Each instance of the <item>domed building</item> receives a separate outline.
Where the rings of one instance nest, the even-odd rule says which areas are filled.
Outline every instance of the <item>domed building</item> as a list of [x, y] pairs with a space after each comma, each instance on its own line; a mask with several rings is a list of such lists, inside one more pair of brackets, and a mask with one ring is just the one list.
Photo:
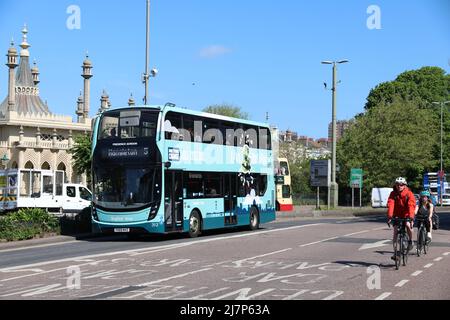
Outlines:
[[[25, 26], [22, 32], [24, 41], [19, 45], [21, 49], [19, 55], [12, 42], [7, 54], [8, 80], [8, 95], [0, 105], [0, 155], [1, 160], [0, 168], [59, 170], [66, 171], [66, 182], [79, 183], [86, 183], [86, 177], [78, 175], [73, 169], [72, 156], [69, 151], [74, 145], [74, 136], [91, 133], [91, 121], [89, 117], [90, 83], [92, 76], [92, 64], [87, 57], [83, 64], [84, 94], [78, 98], [76, 111], [77, 121], [73, 121], [72, 116], [52, 114], [48, 104], [41, 99], [39, 89], [39, 70], [35, 62], [30, 68], [30, 55], [29, 51], [30, 45], [27, 40], [28, 31]], [[108, 100], [107, 96], [101, 99]]]

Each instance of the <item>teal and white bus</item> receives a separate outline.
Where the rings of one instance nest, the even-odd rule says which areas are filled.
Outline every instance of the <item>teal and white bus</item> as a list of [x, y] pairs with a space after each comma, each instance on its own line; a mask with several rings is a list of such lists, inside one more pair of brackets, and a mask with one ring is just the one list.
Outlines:
[[216, 115], [179, 108], [172, 104], [164, 106], [137, 106], [109, 110], [97, 117], [94, 123], [92, 152], [93, 204], [92, 218], [94, 232], [109, 233], [123, 233], [131, 237], [147, 233], [188, 233], [192, 237], [197, 237], [204, 230], [242, 226], [246, 226], [252, 230], [258, 229], [260, 224], [276, 220], [276, 207], [273, 154], [270, 129], [266, 124]]

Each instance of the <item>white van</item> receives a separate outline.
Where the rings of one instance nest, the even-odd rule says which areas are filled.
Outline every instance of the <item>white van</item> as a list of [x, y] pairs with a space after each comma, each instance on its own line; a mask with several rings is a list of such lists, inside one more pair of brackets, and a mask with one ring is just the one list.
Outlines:
[[79, 213], [85, 208], [91, 206], [92, 196], [91, 192], [84, 186], [79, 184], [66, 184], [63, 171], [40, 170], [30, 169], [10, 169], [10, 170], [0, 170], [0, 212], [13, 211], [23, 208], [40, 208], [45, 209], [49, 212], [53, 212], [58, 214], [69, 213]]
[[390, 195], [393, 190], [393, 188], [373, 188], [372, 191], [371, 203], [373, 208], [387, 208], [387, 205], [388, 199]]

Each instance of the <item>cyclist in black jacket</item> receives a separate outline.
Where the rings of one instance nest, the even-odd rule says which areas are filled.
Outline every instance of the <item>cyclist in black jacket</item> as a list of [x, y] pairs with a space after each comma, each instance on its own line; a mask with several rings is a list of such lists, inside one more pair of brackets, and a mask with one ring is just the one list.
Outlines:
[[[432, 229], [432, 220], [434, 209], [434, 207], [431, 199], [431, 195], [429, 191], [422, 191], [420, 194], [419, 204], [416, 207], [415, 216], [424, 219], [425, 225], [427, 232], [427, 241], [431, 241], [432, 237], [432, 233], [431, 235]], [[418, 220], [417, 228], [420, 228], [420, 226], [422, 222]]]

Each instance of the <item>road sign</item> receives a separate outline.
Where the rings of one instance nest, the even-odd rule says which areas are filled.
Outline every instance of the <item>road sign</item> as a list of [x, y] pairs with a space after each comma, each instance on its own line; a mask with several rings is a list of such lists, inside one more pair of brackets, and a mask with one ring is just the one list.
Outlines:
[[330, 187], [331, 183], [331, 160], [312, 160], [311, 163], [310, 175], [311, 181], [311, 186], [316, 187]]
[[350, 187], [353, 188], [362, 188], [363, 186], [363, 170], [361, 169], [353, 169], [351, 170], [350, 181]]

